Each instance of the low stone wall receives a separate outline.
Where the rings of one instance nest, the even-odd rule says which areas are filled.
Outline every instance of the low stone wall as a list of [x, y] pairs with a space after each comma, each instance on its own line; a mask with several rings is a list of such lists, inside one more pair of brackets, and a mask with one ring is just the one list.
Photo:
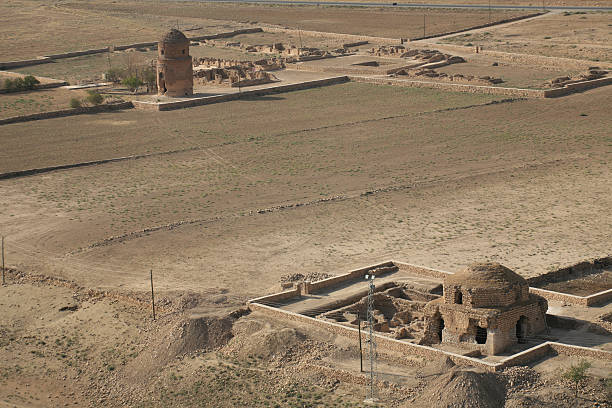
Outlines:
[[530, 287], [529, 289], [530, 293], [538, 295], [550, 301], [559, 301], [564, 302], [570, 304], [581, 306], [588, 306], [588, 302], [586, 297], [583, 297], [564, 293], [546, 290], [538, 288]]
[[560, 354], [569, 356], [591, 358], [601, 360], [612, 361], [612, 353], [604, 350], [592, 348], [564, 344], [556, 342], [548, 342], [549, 347], [557, 353]]
[[41, 84], [36, 85], [33, 89], [24, 90], [20, 91], [8, 91], [4, 89], [0, 89], [0, 94], [12, 94], [28, 92], [39, 90], [49, 89], [61, 87], [67, 85], [68, 83], [64, 81], [65, 82], [60, 82]]
[[427, 88], [438, 89], [448, 91], [473, 93], [488, 94], [504, 95], [523, 98], [544, 98], [544, 91], [540, 90], [517, 88], [511, 88], [476, 85], [458, 84], [441, 82], [406, 80], [400, 80], [393, 78], [378, 78], [358, 76], [352, 75], [348, 77], [352, 81], [377, 84], [421, 88]]
[[3, 119], [0, 119], [0, 125], [38, 120], [85, 114], [98, 113], [108, 111], [120, 110], [133, 108], [132, 102], [121, 102], [123, 103], [108, 104], [86, 107], [45, 112], [38, 113], [34, 114], [17, 116]]
[[589, 261], [585, 261], [564, 267], [551, 272], [527, 279], [530, 286], [536, 287], [543, 284], [559, 282], [569, 280], [577, 275], [581, 275], [585, 272], [595, 269], [600, 269], [605, 267], [612, 266], [612, 257], [602, 257], [604, 258], [599, 258]]
[[[488, 371], [495, 371], [498, 365], [453, 353], [448, 352], [430, 347], [418, 345], [393, 339], [388, 337], [375, 334], [376, 338], [378, 352], [387, 353], [406, 353], [430, 359], [440, 358], [447, 355], [456, 365], [476, 366]], [[257, 311], [273, 318], [280, 318], [286, 320], [317, 327], [323, 328], [331, 333], [345, 337], [358, 342], [358, 330], [353, 328], [287, 311], [261, 304], [249, 301], [248, 306], [251, 311]]]
[[404, 263], [396, 261], [392, 261], [394, 265], [398, 266], [401, 271], [406, 271], [412, 274], [425, 277], [443, 280], [446, 277], [454, 273], [433, 269], [421, 266]]
[[544, 97], [547, 98], [559, 97], [564, 96], [569, 94], [612, 84], [612, 77], [606, 77], [593, 80], [577, 82], [563, 86], [565, 87], [546, 90], [544, 92]]
[[[479, 359], [437, 349], [432, 347], [413, 344], [377, 334], [376, 333], [377, 351], [385, 354], [396, 353], [403, 353], [422, 357], [430, 360], [444, 357], [448, 357], [457, 365], [477, 367], [490, 372], [500, 371], [508, 367], [527, 364], [550, 355], [561, 354], [571, 356], [577, 356], [602, 360], [612, 361], [612, 353], [604, 350], [570, 345], [554, 342], [546, 342], [506, 358], [497, 363], [491, 363]], [[322, 328], [333, 334], [339, 335], [358, 342], [358, 330], [354, 328], [327, 321], [306, 316], [258, 303], [253, 299], [246, 304], [251, 311], [256, 311], [271, 317]]]
[[498, 370], [508, 367], [520, 365], [525, 365], [529, 363], [540, 359], [547, 356], [554, 354], [549, 342], [541, 344], [503, 359], [499, 364]]
[[350, 75], [349, 78], [351, 81], [386, 85], [410, 87], [439, 89], [448, 91], [474, 93], [504, 95], [522, 98], [553, 98], [568, 95], [572, 93], [612, 84], [612, 77], [607, 77], [589, 81], [585, 81], [567, 85], [561, 88], [543, 90], [539, 89], [513, 88], [463, 84], [458, 84], [442, 82], [406, 80], [401, 80], [393, 78], [385, 78], [369, 77]]
[[347, 82], [350, 80], [345, 76], [340, 76], [331, 78], [277, 86], [266, 88], [244, 91], [240, 93], [233, 93], [185, 100], [181, 100], [174, 102], [155, 102], [133, 101], [134, 107], [141, 110], [149, 110], [164, 111], [199, 106], [236, 100], [243, 98], [262, 96], [271, 94], [287, 92], [325, 86]]
[[0, 62], [0, 70], [4, 70], [8, 69], [41, 64], [52, 62], [52, 59], [48, 57], [37, 57], [37, 58], [25, 60], [11, 61]]
[[353, 279], [360, 278], [364, 277], [366, 273], [374, 269], [391, 267], [395, 267], [394, 266], [392, 261], [388, 261], [382, 263], [376, 264], [361, 268], [353, 270], [346, 274], [339, 275], [326, 279], [314, 282], [307, 282], [307, 289], [310, 293], [314, 291], [332, 287], [339, 284]]
[[540, 12], [536, 13], [520, 16], [510, 18], [496, 21], [463, 29], [447, 32], [425, 36], [413, 38], [408, 41], [415, 41], [446, 36], [449, 35], [456, 34], [473, 30], [483, 28], [490, 27], [511, 22], [518, 21], [546, 14], [546, 12]]

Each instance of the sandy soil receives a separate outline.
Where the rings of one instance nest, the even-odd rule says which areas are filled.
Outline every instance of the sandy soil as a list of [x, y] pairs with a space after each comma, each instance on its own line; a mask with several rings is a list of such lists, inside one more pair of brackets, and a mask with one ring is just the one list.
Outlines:
[[[592, 6], [597, 7], [612, 7], [612, 0], [545, 0], [544, 6], [577, 6], [588, 7]], [[453, 5], [488, 5], [489, 1], [479, 0], [412, 0], [404, 2], [397, 2], [401, 4], [430, 4]], [[502, 6], [506, 5], [521, 6], [529, 6], [542, 7], [543, 2], [534, 0], [491, 0], [490, 4], [493, 6]], [[348, 2], [358, 2], [375, 3], [388, 4], [393, 3], [386, 0], [345, 0]], [[311, 0], [312, 3], [318, 3], [314, 0]]]
[[533, 22], [518, 23], [498, 28], [492, 27], [483, 32], [472, 34], [462, 34], [441, 40], [443, 42], [465, 45], [469, 44], [478, 45], [484, 48], [508, 52], [590, 60], [612, 62], [612, 49], [610, 45], [612, 38], [609, 24], [611, 20], [611, 13], [552, 13]]
[[[157, 321], [153, 322], [146, 304], [130, 298], [118, 298], [102, 293], [93, 293], [77, 286], [23, 276], [16, 282], [0, 287], [0, 302], [3, 312], [0, 316], [0, 407], [88, 406], [93, 407], [233, 407], [238, 406], [261, 407], [279, 406], [298, 407], [361, 407], [367, 392], [365, 385], [367, 373], [359, 373], [358, 345], [354, 341], [332, 335], [322, 330], [304, 327], [253, 313], [239, 318], [231, 317], [226, 312], [212, 316], [189, 316], [177, 305], [158, 308]], [[609, 364], [593, 360], [588, 380], [581, 383], [579, 400], [574, 400], [568, 384], [558, 373], [578, 361], [574, 358], [558, 356], [545, 359], [530, 367], [512, 368], [496, 375], [485, 376], [490, 384], [496, 386], [507, 407], [570, 407], [607, 406], [603, 380], [609, 373]], [[475, 401], [475, 396], [483, 392], [476, 382], [452, 394], [442, 394], [443, 401], [432, 399], [423, 403], [419, 398], [431, 392], [439, 392], [439, 382], [448, 380], [448, 368], [444, 362], [428, 361], [415, 356], [379, 355], [377, 391], [381, 404], [390, 407], [432, 407], [455, 400], [484, 403], [488, 400]], [[454, 369], [453, 377], [464, 378], [466, 370]], [[470, 371], [478, 379], [483, 373]], [[222, 308], [223, 299], [215, 305]]]
[[69, 103], [71, 98], [75, 98], [84, 99], [87, 94], [85, 91], [73, 90], [74, 91], [58, 88], [47, 89], [6, 94], [0, 94], [0, 118], [5, 118], [14, 116], [30, 114], [70, 108]]
[[[123, 13], [109, 13], [101, 14], [99, 11], [64, 7], [62, 2], [41, 2], [37, 0], [7, 0], [0, 3], [0, 42], [2, 46], [2, 61], [25, 59], [49, 54], [149, 41], [155, 41], [170, 28], [176, 25], [176, 17], [160, 15], [139, 15]], [[185, 16], [179, 20], [183, 28], [201, 27], [203, 29], [189, 32], [193, 36], [234, 30], [242, 25], [237, 23], [223, 22]], [[36, 31], [30, 28], [36, 26]]]
[[[349, 84], [272, 97], [165, 113], [156, 118], [145, 112], [126, 112], [4, 127], [8, 142], [4, 164], [8, 170], [119, 155], [121, 151], [148, 152], [198, 147], [197, 151], [3, 181], [1, 224], [6, 235], [9, 264], [24, 267], [39, 267], [92, 286], [144, 288], [149, 264], [160, 272], [160, 288], [229, 290], [238, 302], [276, 286], [280, 276], [290, 270], [335, 272], [389, 258], [453, 270], [477, 259], [495, 259], [529, 277], [554, 266], [606, 253], [609, 239], [607, 197], [597, 193], [610, 177], [607, 161], [607, 88], [556, 100], [531, 100], [436, 113], [434, 109], [487, 102], [485, 96]], [[307, 203], [337, 195], [347, 199], [261, 214], [256, 210], [291, 203]], [[65, 130], [78, 128], [82, 148], [78, 152], [67, 148], [76, 138]], [[305, 105], [310, 106], [308, 117], [295, 116]], [[176, 226], [148, 232], [139, 231], [168, 224]], [[50, 142], [42, 151], [37, 134]], [[105, 242], [105, 238], [126, 234], [125, 238]], [[360, 109], [347, 109], [332, 99]], [[566, 238], [580, 232], [580, 241]], [[177, 122], [163, 122], [170, 114]], [[368, 196], [365, 191], [385, 190]], [[399, 102], [409, 96], [410, 105]]]

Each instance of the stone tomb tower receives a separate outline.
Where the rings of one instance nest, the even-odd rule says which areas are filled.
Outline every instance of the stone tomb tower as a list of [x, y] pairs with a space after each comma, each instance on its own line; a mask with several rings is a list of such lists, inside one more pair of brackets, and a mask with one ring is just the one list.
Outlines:
[[468, 343], [489, 355], [498, 354], [514, 344], [527, 342], [530, 336], [546, 330], [546, 313], [548, 305], [545, 299], [537, 295], [529, 293], [529, 287], [526, 280], [511, 270], [497, 263], [476, 263], [459, 272], [445, 278], [443, 285], [443, 297], [429, 302], [425, 307], [425, 338], [428, 343]]
[[158, 94], [176, 97], [190, 96], [193, 95], [193, 75], [192, 58], [189, 54], [189, 41], [183, 33], [177, 29], [173, 29], [162, 37], [158, 44], [157, 77]]

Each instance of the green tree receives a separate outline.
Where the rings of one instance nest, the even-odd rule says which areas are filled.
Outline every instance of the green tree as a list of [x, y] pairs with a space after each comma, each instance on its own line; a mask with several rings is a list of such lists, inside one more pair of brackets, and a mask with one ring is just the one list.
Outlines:
[[102, 95], [98, 92], [94, 90], [89, 90], [86, 99], [90, 104], [94, 105], [98, 105], [102, 103], [104, 99]]
[[131, 76], [124, 79], [123, 78], [122, 84], [128, 88], [131, 92], [135, 92], [139, 87], [143, 85], [143, 83], [141, 79], [137, 77], [133, 76]]
[[579, 386], [580, 382], [587, 378], [586, 374], [588, 370], [591, 366], [591, 363], [585, 360], [581, 360], [577, 365], [572, 365], [562, 374], [563, 378], [567, 379], [573, 382], [575, 386], [575, 396], [577, 399]]

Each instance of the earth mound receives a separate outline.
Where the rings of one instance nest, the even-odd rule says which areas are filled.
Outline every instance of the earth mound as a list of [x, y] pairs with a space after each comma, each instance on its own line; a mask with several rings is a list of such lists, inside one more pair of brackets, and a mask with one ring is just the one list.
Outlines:
[[455, 367], [432, 382], [424, 389], [422, 394], [414, 403], [414, 407], [459, 408], [498, 408], [504, 406], [505, 396], [505, 388], [496, 378], [495, 374], [478, 372], [473, 370], [461, 369]]

